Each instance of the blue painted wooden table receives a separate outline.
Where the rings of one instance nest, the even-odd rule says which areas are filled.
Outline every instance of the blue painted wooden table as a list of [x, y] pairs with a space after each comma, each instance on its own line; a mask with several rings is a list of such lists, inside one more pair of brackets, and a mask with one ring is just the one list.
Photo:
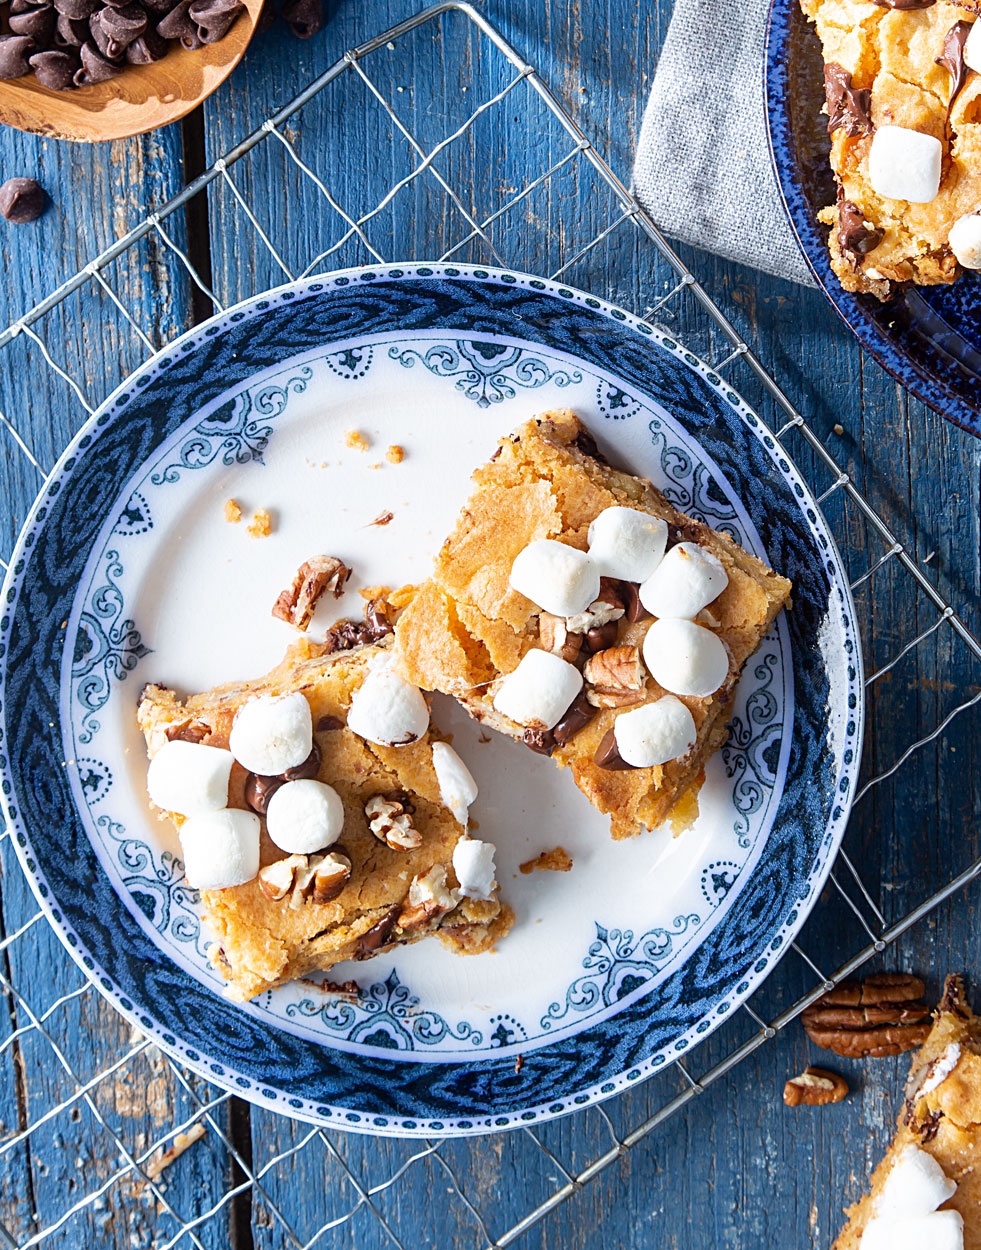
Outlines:
[[[437, 1156], [410, 1144], [325, 1135], [222, 1098], [213, 1107], [206, 1137], [168, 1170], [163, 1202], [118, 1171], [121, 1148], [137, 1154], [216, 1095], [191, 1078], [182, 1082], [94, 993], [80, 993], [53, 1011], [45, 1031], [61, 1043], [65, 1068], [36, 1024], [43, 1012], [82, 981], [42, 922], [12, 938], [37, 910], [10, 857], [1, 885], [6, 1003], [0, 1054], [0, 1221], [14, 1245], [259, 1247], [296, 1246], [482, 1246], [508, 1229], [684, 1087], [652, 1083], [615, 1102], [540, 1130], [540, 1144], [523, 1134], [444, 1145]], [[854, 1091], [842, 1105], [817, 1111], [782, 1106], [783, 1081], [820, 1058], [795, 1023], [523, 1235], [519, 1245], [577, 1247], [828, 1246], [889, 1138], [907, 1061], [839, 1062]], [[975, 630], [978, 626], [980, 445], [913, 400], [858, 348], [820, 295], [687, 250], [683, 255], [779, 378], [816, 432]], [[257, 39], [228, 83], [191, 118], [156, 134], [92, 149], [0, 132], [2, 176], [37, 175], [52, 202], [36, 226], [1, 227], [0, 325], [13, 321], [255, 126], [348, 48], [414, 12], [411, 0], [340, 0], [317, 37], [300, 44], [279, 24]], [[886, 920], [896, 919], [979, 855], [978, 712], [967, 710], [859, 803], [845, 845]], [[619, 174], [626, 179], [670, 3], [490, 0], [484, 11], [537, 67]], [[339, 217], [307, 177], [268, 142], [229, 176], [279, 253], [271, 256], [226, 180], [166, 223], [225, 304], [302, 269], [340, 236]], [[368, 72], [426, 153], [506, 83], [505, 67], [458, 13], [375, 55]], [[418, 164], [418, 153], [359, 80], [318, 97], [282, 128], [346, 213], [363, 213]], [[512, 91], [432, 163], [463, 207], [487, 216], [570, 151], [569, 138], [528, 94]], [[493, 262], [493, 247], [514, 267], [553, 272], [617, 217], [609, 192], [582, 163], [571, 161], [461, 249], [460, 258]], [[978, 686], [979, 673], [963, 646], [941, 629], [871, 686], [865, 776], [884, 772]], [[51, 353], [94, 403], [139, 360], [140, 344], [113, 305], [83, 298], [64, 303], [37, 327]], [[430, 177], [413, 181], [364, 227], [369, 246], [354, 238], [328, 256], [330, 266], [440, 253], [467, 234], [465, 217]], [[48, 467], [82, 420], [85, 410], [24, 335], [0, 354], [0, 406]], [[211, 310], [172, 251], [155, 235], [140, 244], [138, 262], [109, 267], [108, 282], [153, 344], [165, 341]], [[919, 971], [934, 995], [946, 970], [981, 973], [976, 888], [957, 895], [882, 955], [879, 965]], [[613, 229], [568, 271], [568, 281], [641, 311], [657, 304], [672, 275], [632, 229]], [[874, 673], [935, 618], [896, 564], [887, 564], [856, 591], [869, 671]], [[846, 901], [830, 886], [800, 945], [823, 972], [834, 969], [870, 939]], [[6, 556], [40, 479], [2, 431], [0, 550]], [[881, 555], [868, 522], [837, 493], [825, 505], [850, 567], [858, 577]], [[789, 957], [752, 1003], [768, 1019], [814, 984], [806, 963]], [[657, 315], [709, 359], [725, 354], [705, 316], [666, 307]], [[750, 1034], [744, 1019], [708, 1041], [691, 1064], [696, 1077]], [[737, 385], [772, 420], [772, 402], [743, 374]], [[830, 483], [801, 444], [799, 461], [820, 490]], [[73, 1205], [109, 1181], [106, 1193], [60, 1224]], [[89, 1080], [94, 1092], [44, 1119]]]

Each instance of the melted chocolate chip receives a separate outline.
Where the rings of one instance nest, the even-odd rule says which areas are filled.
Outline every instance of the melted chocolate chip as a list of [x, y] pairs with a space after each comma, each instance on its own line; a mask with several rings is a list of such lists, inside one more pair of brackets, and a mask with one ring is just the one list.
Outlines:
[[293, 781], [305, 779], [315, 779], [318, 775], [321, 763], [321, 752], [315, 740], [310, 753], [305, 761], [296, 767], [286, 770], [281, 776], [281, 781]]
[[603, 465], [609, 465], [609, 461], [599, 450], [597, 443], [591, 434], [583, 426], [580, 430], [572, 444], [578, 451]]
[[825, 67], [825, 92], [829, 117], [828, 132], [832, 133], [839, 128], [852, 137], [871, 133], [874, 128], [871, 117], [871, 89], [857, 89], [852, 86], [852, 75], [839, 64], [830, 61]]
[[182, 741], [199, 744], [211, 733], [210, 726], [200, 721], [189, 720], [170, 726], [166, 731], [167, 741]]
[[967, 67], [964, 58], [964, 48], [973, 24], [966, 21], [958, 21], [950, 29], [945, 36], [942, 55], [935, 59], [937, 64], [947, 69], [951, 77], [951, 88], [945, 120], [945, 126], [949, 124], [951, 112], [957, 97], [964, 85], [967, 75]]
[[639, 592], [639, 584], [621, 580], [619, 584], [625, 605], [625, 619], [630, 623], [636, 623], [652, 616], [640, 601]]
[[250, 773], [246, 780], [244, 788], [244, 796], [247, 803], [252, 810], [261, 815], [265, 815], [270, 801], [273, 795], [284, 783], [283, 778], [264, 776]]
[[874, 250], [882, 240], [883, 230], [866, 225], [862, 211], [854, 202], [845, 199], [841, 188], [839, 188], [838, 210], [839, 216], [838, 244], [842, 254], [849, 258], [853, 266], [857, 267], [859, 258]]
[[317, 732], [326, 732], [335, 731], [344, 728], [344, 721], [337, 717], [330, 715], [325, 715], [319, 719], [316, 725]]
[[598, 713], [599, 709], [594, 707], [588, 702], [585, 691], [581, 690], [573, 702], [551, 732], [556, 745], [563, 746], [583, 728], [595, 718]]
[[936, 0], [874, 0], [872, 1], [881, 7], [904, 11], [922, 10], [932, 7]]
[[599, 767], [611, 771], [622, 771], [631, 770], [635, 767], [627, 763], [620, 754], [615, 740], [614, 727], [611, 727], [604, 736], [594, 756], [594, 763]]
[[380, 920], [360, 937], [354, 956], [355, 960], [360, 960], [371, 957], [385, 944], [395, 924], [401, 909], [401, 904], [395, 904]]
[[394, 628], [387, 616], [385, 602], [379, 599], [370, 601], [365, 610], [365, 624], [370, 632], [372, 641], [377, 641], [384, 637], [394, 633]]
[[550, 756], [556, 744], [553, 731], [526, 730], [522, 737], [522, 742], [532, 750], [540, 754]]
[[617, 638], [617, 621], [611, 621], [602, 625], [591, 628], [584, 636], [585, 647], [591, 654], [604, 650], [615, 645]]
[[327, 654], [347, 650], [374, 643], [394, 632], [394, 628], [388, 619], [384, 600], [373, 600], [365, 607], [365, 621], [359, 622], [348, 620], [339, 622], [326, 631], [324, 642]]

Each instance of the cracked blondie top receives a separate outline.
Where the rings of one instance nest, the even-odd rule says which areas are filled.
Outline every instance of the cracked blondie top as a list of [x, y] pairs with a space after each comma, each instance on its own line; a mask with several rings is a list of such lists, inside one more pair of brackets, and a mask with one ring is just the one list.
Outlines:
[[[417, 587], [396, 623], [395, 666], [404, 678], [425, 689], [444, 692], [458, 699], [471, 716], [545, 754], [571, 771], [577, 786], [598, 810], [610, 816], [612, 837], [623, 838], [671, 819], [677, 829], [691, 823], [697, 814], [697, 793], [708, 757], [724, 743], [737, 675], [789, 597], [790, 583], [730, 539], [676, 510], [648, 481], [614, 469], [601, 458], [587, 430], [572, 412], [564, 409], [533, 418], [501, 441], [491, 460], [474, 473], [474, 491], [438, 555], [431, 578]], [[689, 728], [681, 755], [647, 767], [632, 767], [611, 748], [618, 719], [663, 699], [666, 693], [639, 659], [654, 620], [638, 603], [638, 585], [603, 577], [599, 601], [578, 617], [563, 619], [542, 609], [511, 586], [511, 568], [523, 550], [543, 539], [558, 540], [582, 553], [590, 546], [590, 523], [611, 507], [620, 515], [630, 508], [664, 529], [668, 554], [680, 544], [709, 553], [724, 567], [728, 585], [696, 618], [723, 656], [724, 681], [706, 697], [682, 696], [665, 701]], [[538, 728], [514, 721], [499, 708], [501, 685], [530, 654], [545, 650], [565, 661], [539, 665], [547, 682], [555, 668], [569, 693], [582, 687], [558, 723]], [[546, 544], [549, 558], [559, 544]]]
[[[979, 268], [981, 235], [981, 76], [965, 62], [965, 46], [981, 6], [974, 0], [958, 4], [943, 0], [800, 0], [805, 15], [815, 23], [823, 48], [829, 131], [832, 137], [831, 164], [838, 188], [837, 203], [822, 210], [818, 218], [831, 228], [829, 242], [832, 266], [845, 290], [868, 293], [886, 301], [899, 285], [952, 283], [965, 267]], [[914, 167], [927, 178], [926, 189], [915, 190], [908, 176]], [[930, 162], [936, 168], [930, 183]]]
[[[834, 1250], [858, 1250], [863, 1246], [906, 1245], [900, 1225], [915, 1226], [918, 1244], [940, 1246], [963, 1245], [964, 1250], [981, 1250], [981, 1020], [968, 1006], [961, 977], [949, 976], [928, 1039], [913, 1059], [895, 1138], [872, 1177], [869, 1193], [848, 1210], [848, 1222], [835, 1243]], [[938, 1209], [917, 1211], [919, 1186], [906, 1183], [902, 1212], [895, 1212], [896, 1181], [887, 1189], [890, 1176], [898, 1177], [901, 1158], [907, 1168], [911, 1153], [916, 1164], [914, 1178], [933, 1171], [932, 1196], [922, 1206], [933, 1207], [933, 1199], [943, 1198]], [[942, 1177], [933, 1165], [916, 1154], [923, 1151], [942, 1171]]]
[[[228, 784], [228, 808], [260, 815], [259, 874], [244, 884], [200, 891], [206, 921], [216, 940], [209, 953], [213, 964], [229, 982], [227, 997], [243, 1002], [277, 985], [348, 960], [364, 959], [433, 934], [461, 955], [486, 951], [510, 928], [513, 916], [494, 891], [488, 899], [459, 898], [452, 854], [467, 832], [444, 803], [433, 762], [433, 728], [408, 745], [383, 746], [370, 743], [347, 728], [348, 712], [373, 663], [386, 654], [392, 637], [365, 646], [343, 636], [340, 644], [354, 649], [331, 652], [331, 644], [301, 639], [291, 646], [281, 664], [259, 680], [227, 684], [181, 701], [173, 690], [151, 684], [143, 691], [137, 716], [151, 757], [173, 740], [228, 749], [235, 714], [256, 697], [301, 694], [309, 704], [313, 727], [313, 762], [301, 775], [330, 784], [343, 802], [343, 826], [338, 839], [320, 855], [286, 855], [269, 837], [263, 808], [265, 780], [233, 762]], [[351, 868], [342, 888], [325, 874], [348, 862]], [[420, 880], [434, 885], [422, 898], [411, 887]], [[165, 811], [179, 829], [185, 818]]]

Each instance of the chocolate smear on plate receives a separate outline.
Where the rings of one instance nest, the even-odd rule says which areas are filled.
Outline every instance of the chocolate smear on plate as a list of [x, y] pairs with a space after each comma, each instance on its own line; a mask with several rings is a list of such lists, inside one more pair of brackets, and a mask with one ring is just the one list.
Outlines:
[[871, 117], [871, 90], [867, 88], [857, 89], [852, 86], [852, 75], [838, 63], [830, 62], [824, 67], [825, 91], [829, 120], [827, 129], [830, 134], [841, 128], [847, 135], [854, 137], [871, 133], [874, 128]]

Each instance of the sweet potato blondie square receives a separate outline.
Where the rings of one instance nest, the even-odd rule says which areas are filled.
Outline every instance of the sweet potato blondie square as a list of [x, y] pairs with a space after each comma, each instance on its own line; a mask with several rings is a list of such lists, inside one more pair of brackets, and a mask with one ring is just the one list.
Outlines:
[[[491, 845], [467, 837], [467, 811], [477, 789], [457, 754], [434, 736], [424, 696], [390, 673], [391, 635], [349, 622], [333, 627], [323, 644], [299, 639], [278, 667], [259, 680], [225, 685], [182, 701], [172, 690], [150, 684], [143, 692], [137, 714], [151, 760], [147, 783], [152, 802], [180, 831], [188, 882], [200, 887], [206, 921], [215, 938], [210, 959], [228, 981], [227, 996], [242, 1002], [276, 985], [350, 959], [360, 960], [433, 934], [462, 955], [487, 951], [511, 926], [512, 914], [497, 896]], [[385, 622], [373, 604], [373, 622]]]
[[976, 29], [977, 0], [800, 0], [805, 15], [815, 23], [823, 46], [827, 108], [832, 139], [831, 162], [838, 188], [837, 204], [823, 209], [819, 219], [830, 227], [831, 265], [845, 289], [887, 299], [900, 283], [934, 284], [954, 282], [964, 268], [981, 269], [981, 72], [981, 27]]
[[790, 584], [726, 536], [679, 512], [648, 481], [614, 469], [602, 460], [590, 435], [572, 412], [564, 409], [532, 419], [501, 441], [490, 461], [474, 473], [474, 490], [436, 560], [432, 576], [417, 588], [396, 623], [395, 666], [406, 681], [455, 696], [472, 716], [570, 768], [577, 786], [601, 812], [610, 814], [613, 838], [623, 838], [672, 818], [677, 828], [693, 820], [706, 760], [724, 741], [734, 688], [744, 661], [754, 652], [790, 593]]
[[895, 1138], [881, 1164], [873, 1174], [869, 1193], [848, 1211], [849, 1219], [833, 1250], [903, 1250], [930, 1246], [930, 1250], [981, 1250], [981, 1022], [968, 1005], [960, 977], [949, 976], [928, 1038], [913, 1060]]

